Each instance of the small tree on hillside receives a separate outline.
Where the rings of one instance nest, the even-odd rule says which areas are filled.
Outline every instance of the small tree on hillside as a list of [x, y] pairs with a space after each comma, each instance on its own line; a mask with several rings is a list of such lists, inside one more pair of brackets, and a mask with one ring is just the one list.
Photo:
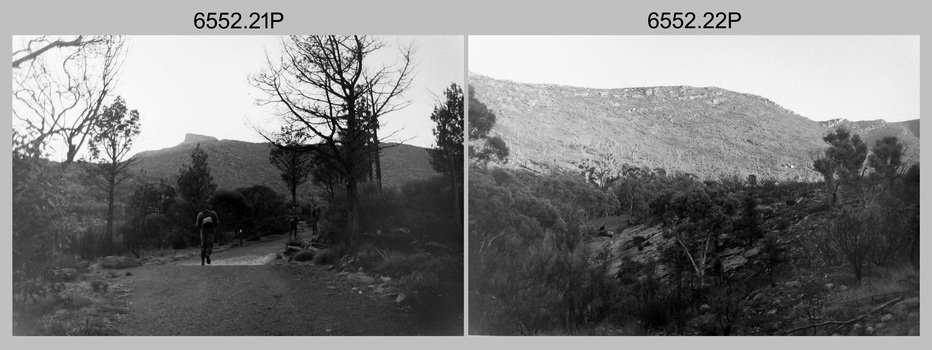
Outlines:
[[132, 146], [134, 137], [140, 133], [139, 114], [137, 110], [128, 111], [123, 98], [117, 97], [113, 104], [106, 107], [96, 121], [94, 127], [98, 131], [91, 139], [89, 143], [91, 158], [98, 161], [89, 168], [89, 179], [99, 188], [106, 192], [108, 205], [107, 216], [107, 233], [113, 240], [114, 209], [117, 186], [123, 182], [128, 176], [128, 167], [136, 162], [136, 158], [124, 159]]
[[854, 189], [859, 185], [862, 169], [867, 153], [867, 148], [858, 135], [852, 135], [845, 128], [839, 128], [833, 133], [829, 133], [822, 140], [829, 145], [822, 156], [814, 161], [813, 168], [823, 175], [827, 187], [832, 195], [832, 204], [837, 203], [837, 193], [839, 186], [845, 185]]
[[216, 190], [217, 186], [214, 182], [207, 160], [208, 156], [198, 143], [191, 154], [192, 162], [190, 166], [183, 165], [179, 172], [179, 176], [177, 182], [178, 191], [182, 199], [184, 200], [187, 207], [183, 209], [184, 217], [182, 220], [190, 219], [190, 222], [181, 222], [182, 227], [192, 227], [198, 212], [203, 209]]
[[895, 136], [888, 136], [876, 141], [874, 146], [871, 150], [871, 154], [867, 158], [868, 164], [873, 170], [872, 177], [888, 186], [892, 184], [893, 180], [900, 175], [905, 166], [902, 162], [902, 157], [905, 152], [905, 148]]
[[462, 221], [460, 194], [462, 187], [463, 161], [463, 131], [464, 123], [463, 114], [464, 110], [463, 106], [464, 100], [462, 90], [457, 84], [453, 83], [444, 92], [445, 99], [440, 106], [435, 106], [434, 110], [430, 117], [436, 125], [433, 131], [436, 138], [436, 145], [434, 149], [429, 150], [431, 164], [434, 169], [446, 175], [449, 180], [456, 210], [458, 220]]
[[493, 160], [506, 161], [510, 151], [505, 142], [501, 137], [497, 136], [489, 137], [488, 135], [496, 121], [496, 115], [484, 104], [475, 97], [474, 87], [469, 86], [469, 140], [479, 145], [471, 144], [469, 147], [469, 157], [475, 159], [474, 164], [485, 164]]

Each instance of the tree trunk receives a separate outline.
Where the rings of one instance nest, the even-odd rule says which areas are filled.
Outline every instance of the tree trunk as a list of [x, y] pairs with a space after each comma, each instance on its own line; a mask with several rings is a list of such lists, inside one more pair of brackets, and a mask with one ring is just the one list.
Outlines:
[[116, 185], [117, 167], [116, 165], [112, 165], [111, 172], [108, 177], [108, 203], [107, 226], [107, 233], [111, 241], [114, 242], [115, 240], [113, 229], [114, 213], [115, 189]]
[[444, 147], [444, 152], [446, 156], [448, 164], [448, 171], [450, 176], [451, 188], [453, 194], [454, 200], [454, 206], [456, 218], [458, 223], [462, 225], [462, 218], [461, 202], [459, 198], [459, 190], [457, 187], [456, 170], [455, 163], [452, 156], [452, 152], [446, 147]]
[[376, 180], [380, 193], [382, 189], [382, 176], [380, 158], [380, 145], [377, 134], [377, 129], [373, 129], [373, 149]]

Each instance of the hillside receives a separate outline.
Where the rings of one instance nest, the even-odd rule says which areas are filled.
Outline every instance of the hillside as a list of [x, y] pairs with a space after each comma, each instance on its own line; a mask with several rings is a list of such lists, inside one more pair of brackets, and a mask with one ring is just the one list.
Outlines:
[[[173, 184], [180, 168], [185, 164], [191, 164], [190, 154], [198, 143], [206, 152], [213, 177], [219, 188], [231, 189], [250, 186], [256, 184], [267, 186], [283, 194], [288, 192], [279, 176], [279, 172], [269, 161], [269, 145], [265, 143], [255, 143], [233, 140], [218, 140], [212, 137], [187, 133], [185, 140], [177, 146], [158, 150], [140, 152], [137, 156], [141, 159], [134, 168], [146, 178], [153, 179], [163, 178]], [[396, 186], [408, 180], [429, 177], [437, 174], [429, 164], [429, 157], [426, 149], [415, 146], [399, 144], [382, 150], [383, 185], [387, 187]]]
[[[813, 157], [824, 145], [821, 138], [833, 125], [813, 121], [784, 108], [763, 97], [711, 87], [670, 86], [611, 89], [595, 89], [543, 84], [524, 84], [470, 74], [470, 85], [475, 89], [476, 97], [490, 108], [498, 117], [491, 134], [501, 136], [512, 150], [508, 162], [511, 167], [546, 172], [548, 167], [575, 169], [576, 163], [606, 152], [613, 154], [619, 163], [662, 168], [693, 173], [705, 178], [716, 178], [722, 176], [755, 174], [760, 178], [815, 180], [821, 176], [810, 168]], [[918, 120], [900, 123], [836, 121], [841, 124], [857, 126], [856, 130], [869, 133], [861, 136], [869, 142], [888, 134], [901, 136], [915, 153], [908, 154], [918, 161]]]

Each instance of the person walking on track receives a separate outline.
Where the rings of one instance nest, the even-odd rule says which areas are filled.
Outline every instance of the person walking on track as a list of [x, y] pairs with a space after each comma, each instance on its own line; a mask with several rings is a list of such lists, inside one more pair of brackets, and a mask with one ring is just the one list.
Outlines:
[[201, 253], [201, 261], [202, 267], [205, 262], [209, 264], [211, 263], [210, 256], [212, 252], [213, 243], [216, 232], [216, 229], [219, 225], [219, 219], [217, 213], [211, 210], [208, 204], [203, 211], [198, 214], [196, 222], [196, 226], [200, 229]]

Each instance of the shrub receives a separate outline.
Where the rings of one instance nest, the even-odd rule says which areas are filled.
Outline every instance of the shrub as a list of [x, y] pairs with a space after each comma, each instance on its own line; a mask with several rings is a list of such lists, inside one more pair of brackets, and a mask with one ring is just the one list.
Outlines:
[[257, 234], [261, 236], [265, 236], [270, 235], [283, 233], [289, 231], [288, 216], [279, 216], [277, 217], [267, 218], [260, 221], [256, 230]]
[[259, 241], [261, 238], [261, 236], [257, 234], [255, 234], [246, 238], [245, 240], [249, 242]]
[[300, 239], [294, 238], [290, 238], [286, 244], [286, 245], [290, 246], [303, 247], [304, 245], [304, 241]]
[[295, 261], [302, 262], [315, 260], [315, 251], [312, 249], [306, 249], [300, 251], [293, 256], [292, 260]]
[[339, 258], [336, 251], [331, 249], [325, 249], [318, 252], [313, 256], [313, 260], [315, 264], [322, 265], [327, 265], [335, 263]]
[[449, 256], [429, 259], [416, 271], [401, 278], [400, 285], [411, 294], [410, 303], [413, 311], [429, 321], [454, 321], [462, 316], [463, 286], [463, 264], [461, 258]]
[[859, 214], [845, 213], [834, 219], [829, 228], [829, 237], [848, 262], [854, 273], [857, 280], [861, 280], [865, 269], [870, 258], [871, 251], [873, 250], [877, 241], [876, 231], [882, 223], [878, 216], [868, 210]]
[[76, 254], [87, 260], [91, 260], [100, 257], [117, 254], [121, 251], [120, 246], [111, 236], [106, 233], [106, 228], [102, 226], [92, 225], [86, 229], [84, 233], [78, 238], [77, 243], [74, 248]]
[[384, 258], [377, 265], [376, 270], [386, 275], [397, 277], [405, 276], [420, 268], [430, 257], [424, 253], [416, 253], [412, 254], [395, 251], [392, 251], [385, 254]]
[[376, 266], [382, 259], [382, 255], [373, 245], [365, 244], [361, 247], [360, 247], [356, 254], [356, 262], [365, 269], [370, 269]]

